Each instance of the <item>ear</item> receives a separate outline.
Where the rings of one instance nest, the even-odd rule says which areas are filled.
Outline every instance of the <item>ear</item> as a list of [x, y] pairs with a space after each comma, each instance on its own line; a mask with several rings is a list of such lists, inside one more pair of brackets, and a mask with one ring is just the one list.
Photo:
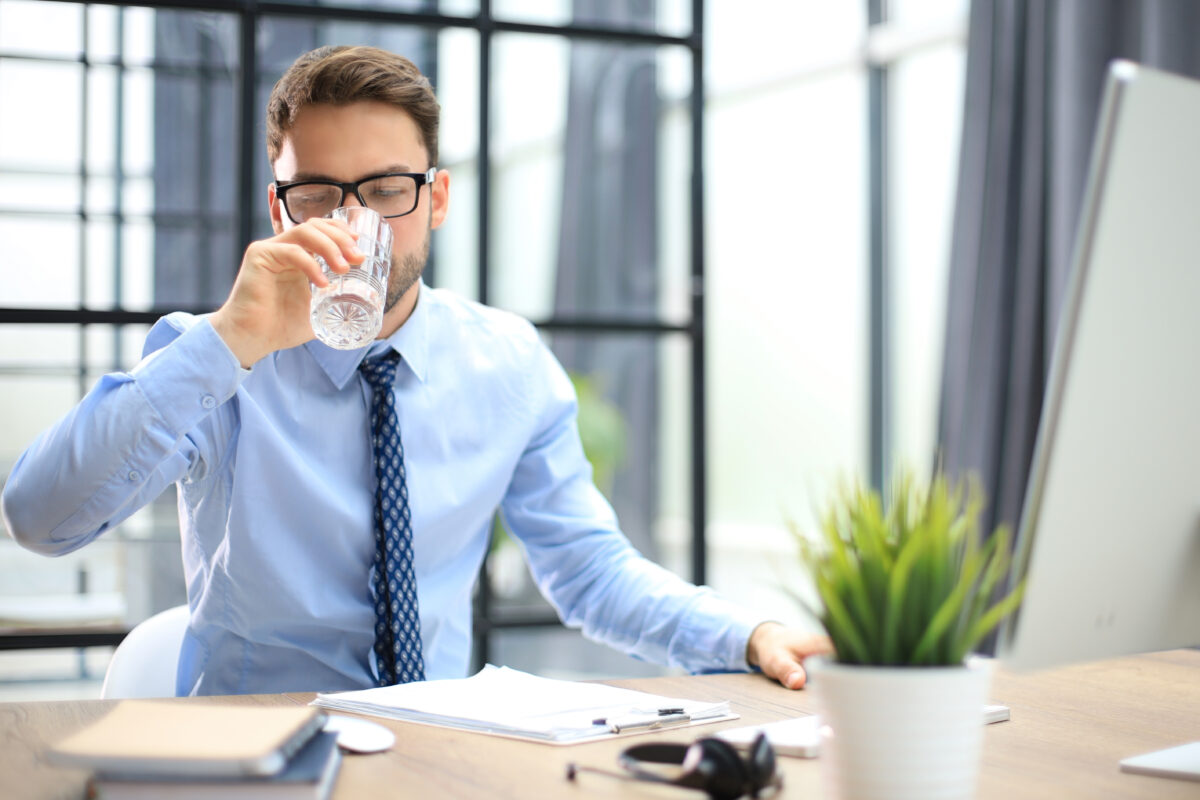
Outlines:
[[268, 195], [269, 211], [272, 228], [275, 234], [282, 233], [284, 229], [283, 212], [282, 203], [277, 194], [274, 182], [268, 184]]
[[448, 171], [444, 169], [438, 169], [430, 189], [432, 201], [431, 228], [437, 229], [444, 221], [448, 212], [449, 196], [449, 186], [450, 180]]

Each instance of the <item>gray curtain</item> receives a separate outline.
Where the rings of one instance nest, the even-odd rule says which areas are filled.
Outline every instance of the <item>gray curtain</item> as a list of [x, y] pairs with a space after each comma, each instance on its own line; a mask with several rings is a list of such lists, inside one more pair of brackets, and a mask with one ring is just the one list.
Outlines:
[[974, 0], [970, 13], [963, 132], [952, 244], [938, 457], [950, 476], [978, 475], [991, 502], [983, 520], [988, 529], [1002, 521], [1014, 527], [1019, 521], [1061, 301], [1065, 290], [1095, 124], [1107, 67], [1113, 59], [1123, 58], [1179, 73], [1200, 76], [1200, 4], [1190, 0]]

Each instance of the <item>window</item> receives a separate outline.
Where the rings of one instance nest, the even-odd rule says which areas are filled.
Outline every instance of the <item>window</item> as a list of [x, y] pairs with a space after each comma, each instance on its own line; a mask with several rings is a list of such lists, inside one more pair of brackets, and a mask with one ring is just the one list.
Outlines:
[[[785, 616], [794, 603], [780, 588], [802, 583], [785, 519], [806, 524], [836, 478], [900, 460], [922, 469], [932, 458], [964, 48], [965, 1], [893, 2], [885, 19], [880, 0], [833, 4], [804, 0], [750, 13], [741, 6], [668, 0], [650, 4], [436, 0], [272, 3], [267, 13], [248, 0], [218, 0], [209, 11], [181, 10], [167, 2], [132, 5], [0, 0], [0, 197], [0, 381], [3, 385], [0, 477], [38, 433], [67, 411], [104, 373], [136, 364], [147, 327], [165, 310], [209, 311], [225, 298], [248, 240], [268, 235], [262, 113], [273, 82], [300, 52], [321, 44], [367, 43], [406, 53], [431, 77], [443, 106], [441, 165], [453, 175], [452, 213], [435, 237], [426, 281], [522, 314], [537, 324], [578, 383], [602, 481], [634, 543], [686, 578], [698, 577], [770, 616]], [[0, 643], [21, 641], [19, 626], [56, 626], [67, 649], [0, 654], [0, 696], [95, 694], [107, 651], [78, 649], [87, 630], [111, 635], [184, 598], [173, 490], [71, 557], [44, 560], [0, 536]], [[658, 673], [562, 630], [502, 545], [492, 558], [476, 625], [478, 656], [557, 675]], [[883, 306], [872, 308], [872, 288], [886, 292]], [[873, 418], [872, 393], [887, 401]]]

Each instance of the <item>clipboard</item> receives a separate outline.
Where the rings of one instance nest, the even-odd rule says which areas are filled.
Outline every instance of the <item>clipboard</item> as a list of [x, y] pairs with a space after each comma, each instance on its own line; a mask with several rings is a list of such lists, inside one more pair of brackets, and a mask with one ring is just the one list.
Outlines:
[[738, 719], [727, 701], [715, 703], [663, 696], [595, 683], [559, 680], [536, 676], [513, 669], [489, 665], [474, 676], [463, 679], [435, 680], [331, 694], [319, 694], [312, 704], [324, 708], [551, 744], [571, 744]]

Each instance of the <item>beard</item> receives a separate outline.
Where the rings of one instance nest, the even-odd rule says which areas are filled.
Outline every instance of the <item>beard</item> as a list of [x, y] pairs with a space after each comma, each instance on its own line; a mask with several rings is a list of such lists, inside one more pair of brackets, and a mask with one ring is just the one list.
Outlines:
[[398, 261], [393, 254], [391, 268], [389, 272], [388, 289], [384, 307], [384, 313], [392, 309], [399, 300], [420, 278], [428, 259], [430, 248], [430, 236], [427, 229], [423, 244], [417, 251], [408, 253]]

